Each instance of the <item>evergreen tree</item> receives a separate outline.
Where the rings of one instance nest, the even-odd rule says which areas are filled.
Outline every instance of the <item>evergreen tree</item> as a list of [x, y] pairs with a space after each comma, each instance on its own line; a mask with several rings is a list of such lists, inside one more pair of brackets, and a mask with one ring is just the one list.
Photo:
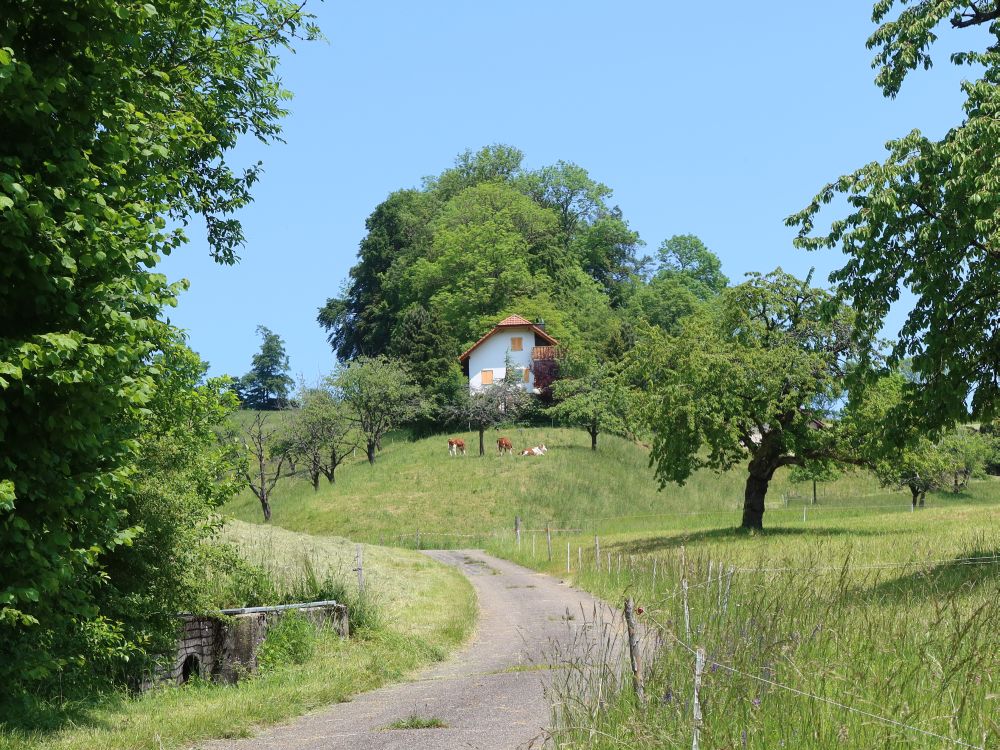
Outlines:
[[252, 357], [251, 370], [240, 379], [239, 389], [243, 408], [262, 410], [276, 410], [288, 406], [288, 397], [293, 381], [289, 374], [289, 361], [282, 338], [262, 325], [257, 327], [257, 333], [262, 337], [261, 350]]

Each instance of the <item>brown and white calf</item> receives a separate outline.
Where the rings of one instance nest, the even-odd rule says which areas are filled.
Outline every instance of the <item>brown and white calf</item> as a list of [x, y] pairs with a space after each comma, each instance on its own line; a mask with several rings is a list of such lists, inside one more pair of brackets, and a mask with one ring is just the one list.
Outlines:
[[502, 437], [497, 440], [498, 451], [502, 456], [505, 452], [512, 455], [513, 446], [509, 438], [505, 437]]
[[448, 439], [449, 454], [452, 456], [457, 456], [460, 452], [463, 456], [466, 455], [466, 449], [464, 440], [456, 438], [456, 439]]
[[525, 456], [539, 456], [544, 455], [547, 451], [546, 445], [542, 444], [542, 445], [529, 448], [522, 450], [520, 455]]

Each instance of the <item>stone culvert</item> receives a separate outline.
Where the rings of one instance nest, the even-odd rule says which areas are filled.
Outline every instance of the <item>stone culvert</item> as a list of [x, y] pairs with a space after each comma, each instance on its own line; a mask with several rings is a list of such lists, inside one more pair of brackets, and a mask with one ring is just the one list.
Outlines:
[[256, 673], [258, 668], [258, 650], [266, 635], [268, 629], [289, 611], [297, 611], [318, 626], [332, 629], [342, 637], [349, 636], [347, 607], [334, 601], [321, 601], [300, 604], [221, 610], [218, 616], [193, 615], [189, 614], [179, 615], [183, 622], [174, 660], [170, 666], [165, 666], [142, 684], [141, 689], [145, 690], [155, 685], [167, 683], [184, 684], [193, 677], [224, 683], [235, 683], [243, 676]]

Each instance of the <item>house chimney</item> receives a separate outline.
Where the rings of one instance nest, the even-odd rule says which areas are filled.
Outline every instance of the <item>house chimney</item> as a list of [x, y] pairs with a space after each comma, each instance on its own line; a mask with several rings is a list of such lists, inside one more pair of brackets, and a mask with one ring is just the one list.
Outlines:
[[546, 326], [545, 322], [543, 318], [540, 318], [535, 324], [535, 326], [539, 329], [543, 331], [545, 331]]

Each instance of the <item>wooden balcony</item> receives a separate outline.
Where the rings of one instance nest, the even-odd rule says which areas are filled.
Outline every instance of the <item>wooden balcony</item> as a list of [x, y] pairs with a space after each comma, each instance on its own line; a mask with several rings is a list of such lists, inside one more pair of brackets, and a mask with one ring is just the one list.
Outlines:
[[556, 360], [561, 355], [560, 347], [554, 346], [533, 346], [531, 353], [531, 357], [532, 361], [547, 360]]

